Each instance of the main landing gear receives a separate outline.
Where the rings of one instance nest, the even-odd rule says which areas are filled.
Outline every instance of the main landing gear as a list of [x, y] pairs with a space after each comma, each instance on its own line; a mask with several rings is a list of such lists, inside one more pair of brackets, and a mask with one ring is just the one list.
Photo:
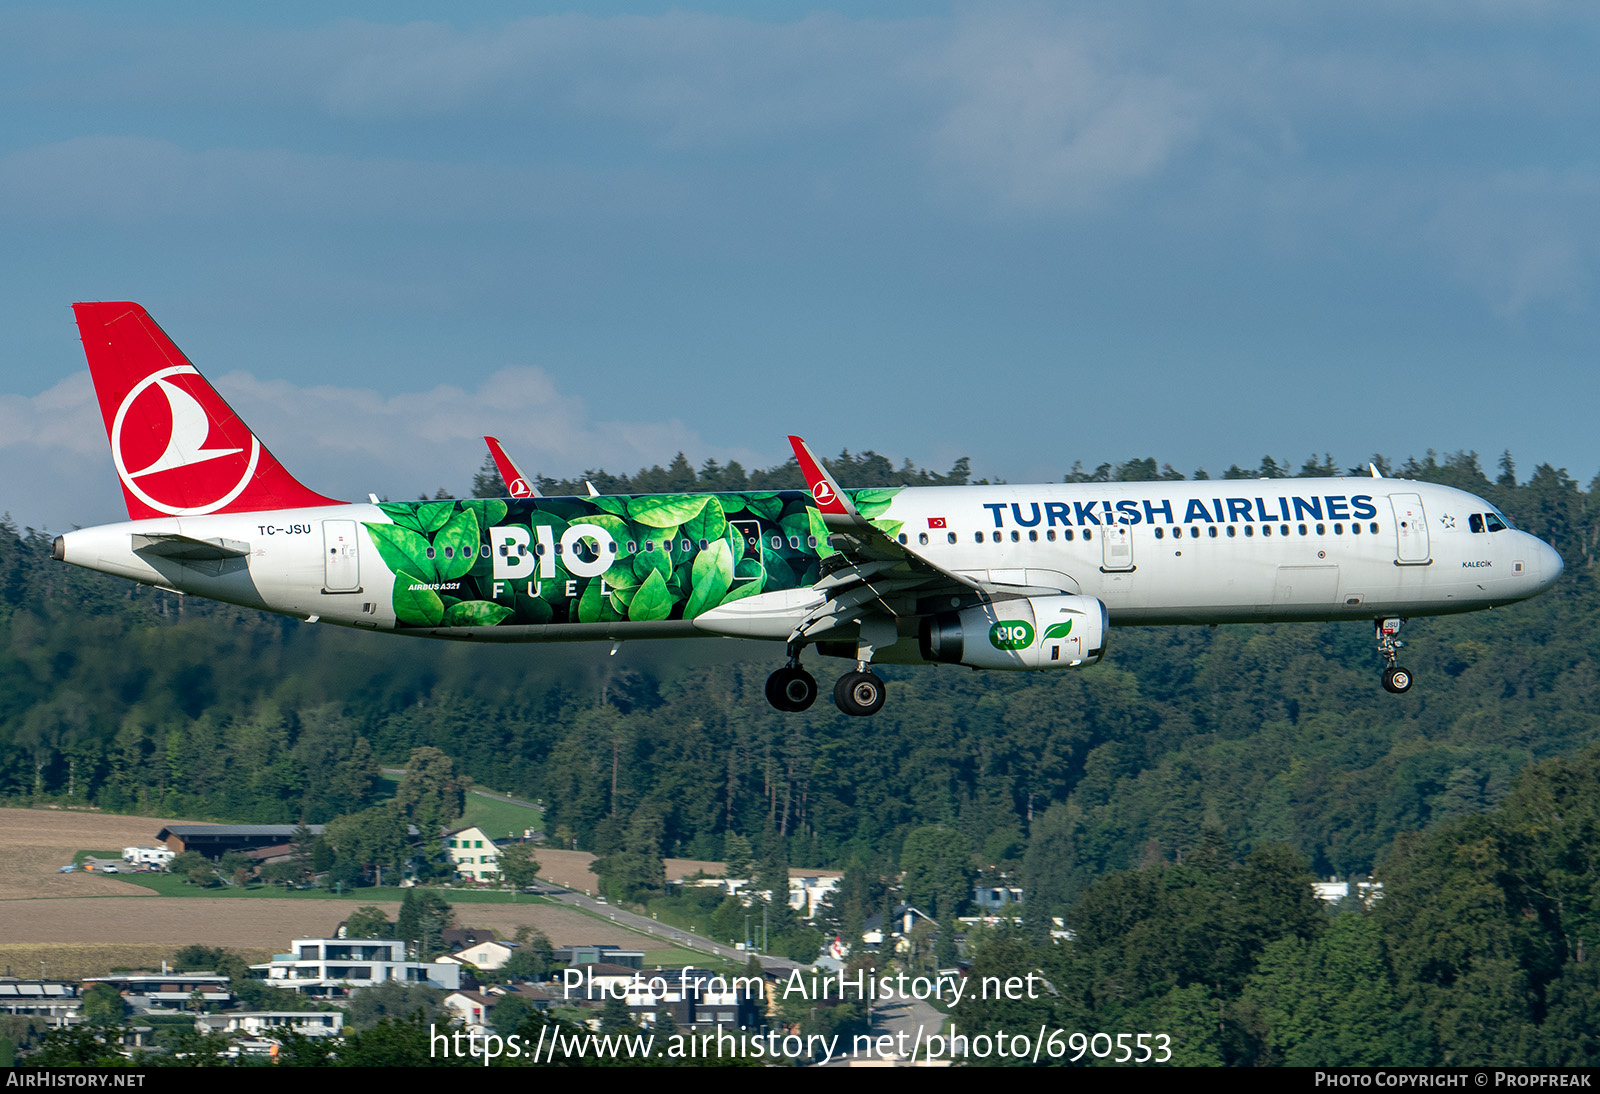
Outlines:
[[866, 662], [857, 662], [857, 670], [845, 674], [837, 681], [834, 690], [835, 703], [843, 713], [854, 716], [870, 716], [882, 708], [886, 699], [885, 682], [870, 670]]
[[[766, 696], [772, 707], [785, 712], [798, 712], [806, 710], [814, 703], [819, 691], [816, 681], [799, 663], [800, 646], [791, 644], [788, 664], [770, 674], [765, 686]], [[886, 688], [884, 680], [872, 672], [868, 661], [858, 660], [854, 671], [841, 675], [834, 688], [834, 700], [839, 709], [848, 715], [864, 717], [877, 713], [885, 704]]]
[[813, 676], [799, 665], [799, 646], [791, 646], [788, 664], [772, 673], [768, 678], [765, 689], [768, 701], [776, 709], [787, 712], [800, 712], [809, 708], [818, 696], [819, 688]]
[[1397, 638], [1403, 621], [1398, 618], [1376, 620], [1375, 632], [1380, 652], [1384, 658], [1385, 668], [1382, 674], [1382, 686], [1391, 693], [1402, 694], [1409, 690], [1413, 682], [1412, 674], [1406, 669], [1396, 665], [1398, 650], [1405, 644]]

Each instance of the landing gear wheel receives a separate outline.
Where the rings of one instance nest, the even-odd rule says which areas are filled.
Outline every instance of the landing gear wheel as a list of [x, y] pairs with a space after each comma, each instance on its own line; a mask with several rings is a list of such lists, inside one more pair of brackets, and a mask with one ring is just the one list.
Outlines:
[[842, 712], [854, 716], [871, 716], [883, 707], [886, 697], [885, 685], [883, 680], [869, 671], [853, 671], [840, 677], [834, 688], [835, 703]]
[[798, 712], [806, 710], [814, 703], [819, 691], [816, 681], [809, 672], [797, 666], [785, 666], [772, 673], [766, 683], [766, 696], [770, 704], [778, 710], [788, 712]]
[[1397, 666], [1398, 650], [1406, 644], [1397, 638], [1404, 620], [1397, 618], [1377, 619], [1375, 631], [1380, 653], [1384, 659], [1385, 667], [1382, 676], [1383, 687], [1392, 694], [1402, 694], [1409, 690], [1413, 681], [1412, 674], [1407, 670]]
[[1412, 685], [1413, 679], [1409, 670], [1395, 666], [1390, 666], [1384, 671], [1382, 679], [1383, 685], [1386, 690], [1395, 694], [1402, 694], [1409, 690]]

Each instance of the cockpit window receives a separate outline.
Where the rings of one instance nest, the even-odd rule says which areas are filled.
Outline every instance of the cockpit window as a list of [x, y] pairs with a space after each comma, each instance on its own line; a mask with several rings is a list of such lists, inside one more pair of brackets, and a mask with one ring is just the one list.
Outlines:
[[1473, 514], [1469, 516], [1469, 528], [1472, 533], [1483, 533], [1485, 530], [1483, 514]]
[[1508, 526], [1500, 517], [1493, 513], [1485, 514], [1486, 526], [1489, 532], [1495, 532], [1506, 530]]

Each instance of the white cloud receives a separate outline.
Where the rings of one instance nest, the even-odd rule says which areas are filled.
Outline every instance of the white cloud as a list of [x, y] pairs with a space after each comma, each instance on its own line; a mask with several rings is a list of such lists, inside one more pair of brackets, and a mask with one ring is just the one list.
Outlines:
[[1120, 56], [1107, 37], [1075, 22], [1009, 17], [963, 23], [945, 49], [910, 66], [923, 79], [947, 86], [950, 104], [930, 136], [936, 160], [994, 194], [1005, 205], [1027, 209], [1084, 208], [1122, 185], [1155, 174], [1198, 136], [1201, 105], [1195, 93], [1164, 72], [1143, 69]]

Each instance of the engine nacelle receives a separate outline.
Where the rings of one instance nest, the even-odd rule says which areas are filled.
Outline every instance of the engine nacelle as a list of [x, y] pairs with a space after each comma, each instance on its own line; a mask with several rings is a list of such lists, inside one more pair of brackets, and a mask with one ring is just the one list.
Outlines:
[[1103, 654], [1109, 626], [1106, 605], [1092, 596], [1058, 595], [1009, 599], [925, 618], [920, 631], [920, 650], [924, 660], [963, 664], [982, 669], [1037, 670], [1080, 666], [1098, 662]]

